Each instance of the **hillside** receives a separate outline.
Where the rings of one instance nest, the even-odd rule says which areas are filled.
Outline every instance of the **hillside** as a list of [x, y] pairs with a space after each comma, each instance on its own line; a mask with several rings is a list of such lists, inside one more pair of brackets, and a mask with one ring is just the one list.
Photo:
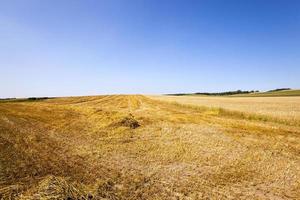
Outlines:
[[[299, 154], [300, 150], [299, 108], [299, 101], [286, 103], [286, 99], [274, 101], [270, 98], [266, 98], [265, 102], [256, 102], [256, 109], [244, 111], [245, 102], [235, 102], [238, 112], [225, 107], [212, 107], [196, 103], [192, 104], [166, 99], [167, 96], [149, 97], [138, 95], [127, 96], [123, 95], [113, 95], [111, 96], [98, 96], [43, 99], [35, 101], [0, 102], [0, 199], [16, 199], [20, 200], [41, 199], [107, 199], [111, 200], [160, 199], [300, 199], [300, 193], [300, 158]], [[265, 107], [266, 103], [276, 105], [269, 110], [274, 109], [275, 114], [250, 112]], [[280, 115], [294, 111], [295, 120], [289, 115]], [[283, 111], [276, 114], [276, 108]], [[295, 109], [286, 105], [292, 105]]]
[[247, 97], [245, 96], [254, 97], [272, 97], [289, 96], [300, 96], [300, 90], [283, 90], [279, 91], [275, 91], [265, 92], [254, 93], [246, 94], [241, 94], [233, 95], [231, 96], [240, 97]]
[[212, 93], [188, 93], [182, 93], [170, 94], [166, 94], [169, 96], [210, 96], [235, 97], [267, 97], [269, 96], [274, 97], [279, 96], [277, 97], [284, 96], [300, 96], [300, 90], [295, 90], [290, 89], [286, 90], [274, 90], [265, 92], [253, 91], [243, 91], [241, 90], [224, 92]]

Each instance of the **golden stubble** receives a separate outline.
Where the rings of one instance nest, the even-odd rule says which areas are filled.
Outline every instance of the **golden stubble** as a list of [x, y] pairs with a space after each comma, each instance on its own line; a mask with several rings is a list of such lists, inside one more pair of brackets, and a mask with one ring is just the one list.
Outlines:
[[104, 199], [244, 199], [300, 199], [299, 187], [300, 169], [300, 154], [298, 117], [299, 103], [295, 101], [296, 97], [276, 98], [261, 98], [229, 100], [218, 98], [199, 100], [190, 97], [176, 98], [164, 96], [149, 97], [138, 95], [99, 96], [61, 98], [30, 102], [12, 102], [0, 103], [0, 196], [4, 199]]

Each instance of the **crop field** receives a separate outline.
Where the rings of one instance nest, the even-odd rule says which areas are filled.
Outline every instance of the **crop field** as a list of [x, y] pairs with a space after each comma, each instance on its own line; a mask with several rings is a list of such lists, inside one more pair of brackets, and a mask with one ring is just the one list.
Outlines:
[[239, 94], [233, 96], [248, 97], [246, 96], [251, 97], [275, 97], [292, 96], [300, 96], [300, 90], [294, 90], [288, 89], [290, 90], [282, 90], [276, 91], [262, 92], [246, 94]]
[[300, 199], [300, 97], [199, 97], [185, 96], [181, 97], [163, 96], [120, 95], [109, 95], [105, 96], [94, 96], [45, 99], [29, 101], [0, 101], [0, 199], [34, 200], [39, 199], [104, 199], [108, 200], [165, 199]]
[[188, 105], [203, 106], [213, 108], [217, 108], [226, 109], [223, 111], [235, 111], [237, 115], [240, 111], [241, 114], [260, 117], [264, 117], [266, 121], [267, 120], [279, 121], [288, 123], [293, 124], [300, 124], [300, 97], [262, 97], [257, 98], [255, 97], [227, 97], [193, 96], [154, 96], [152, 97], [159, 100], [163, 100], [171, 102], [175, 102]]

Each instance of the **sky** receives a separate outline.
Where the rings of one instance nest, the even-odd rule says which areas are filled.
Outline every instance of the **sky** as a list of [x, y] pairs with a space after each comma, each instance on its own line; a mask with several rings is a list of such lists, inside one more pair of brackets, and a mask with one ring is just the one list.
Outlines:
[[193, 92], [217, 92], [240, 89], [245, 90], [266, 90], [283, 87], [300, 88], [300, 0], [129, 0], [0, 0], [0, 97], [63, 96], [109, 94], [151, 94]]

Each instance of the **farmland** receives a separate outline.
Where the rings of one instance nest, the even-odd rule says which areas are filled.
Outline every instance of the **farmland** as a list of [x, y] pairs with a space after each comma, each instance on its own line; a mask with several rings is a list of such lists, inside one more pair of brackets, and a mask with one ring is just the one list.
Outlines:
[[242, 94], [234, 95], [236, 98], [237, 96], [244, 97], [275, 97], [292, 96], [300, 96], [300, 90], [292, 90], [288, 89], [290, 90], [280, 90], [276, 91], [276, 90], [265, 92], [252, 93], [246, 94]]
[[[176, 102], [180, 104], [199, 106], [202, 106], [212, 108], [217, 108], [226, 109], [223, 111], [233, 111], [246, 115], [258, 116], [263, 117], [267, 120], [275, 120], [293, 124], [300, 124], [300, 97], [278, 97], [276, 96], [271, 98], [269, 97], [261, 97], [257, 98], [253, 97], [232, 97], [230, 96], [222, 97], [200, 96], [202, 97], [192, 96], [154, 96], [153, 98], [170, 102]], [[231, 113], [234, 114], [234, 112]]]
[[110, 199], [114, 200], [133, 199], [300, 199], [300, 97], [231, 97], [159, 96], [127, 95], [106, 95], [104, 96], [95, 96], [41, 99], [29, 101], [4, 101], [0, 103], [0, 199]]

